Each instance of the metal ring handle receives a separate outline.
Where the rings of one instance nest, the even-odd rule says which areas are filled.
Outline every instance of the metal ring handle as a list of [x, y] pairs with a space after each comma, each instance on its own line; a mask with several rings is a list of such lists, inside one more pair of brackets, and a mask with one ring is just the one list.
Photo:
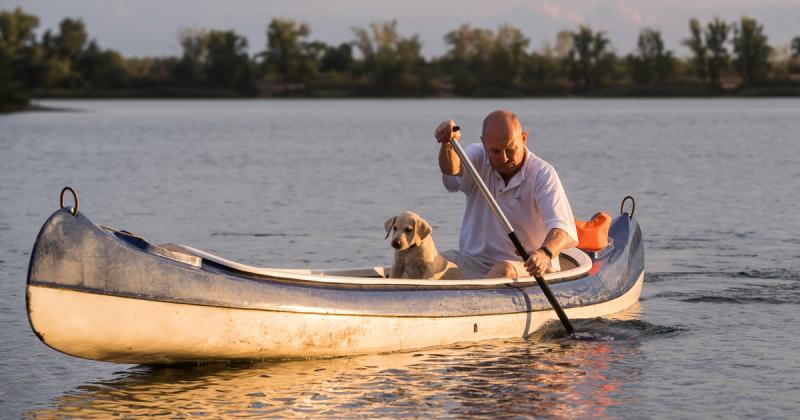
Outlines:
[[635, 201], [634, 197], [630, 196], [625, 196], [627, 197], [624, 197], [621, 203], [620, 210], [620, 214], [624, 214], [624, 208], [626, 201], [630, 200], [632, 204], [631, 210], [629, 216], [630, 219], [632, 219], [634, 215], [635, 209]]
[[67, 186], [62, 189], [60, 196], [60, 207], [64, 209], [64, 198], [65, 192], [69, 191], [73, 195], [74, 201], [74, 205], [70, 211], [73, 216], [76, 216], [78, 212], [79, 202], [78, 195], [71, 187]]

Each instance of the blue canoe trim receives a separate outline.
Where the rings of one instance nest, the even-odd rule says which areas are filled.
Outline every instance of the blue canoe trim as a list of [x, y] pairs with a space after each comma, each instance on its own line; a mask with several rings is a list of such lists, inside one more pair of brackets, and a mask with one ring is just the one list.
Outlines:
[[[200, 268], [146, 252], [146, 246], [124, 240], [94, 224], [81, 213], [76, 216], [61, 208], [49, 218], [40, 231], [32, 252], [27, 284], [146, 300], [243, 309], [306, 313], [400, 317], [446, 317], [508, 314], [550, 310], [550, 305], [535, 282], [476, 286], [364, 285], [309, 282], [243, 273], [204, 260]], [[613, 221], [609, 235], [613, 239], [612, 248], [593, 261], [593, 268], [586, 277], [551, 284], [551, 289], [564, 308], [578, 307], [604, 302], [621, 296], [633, 286], [644, 268], [644, 248], [639, 224], [624, 213]]]

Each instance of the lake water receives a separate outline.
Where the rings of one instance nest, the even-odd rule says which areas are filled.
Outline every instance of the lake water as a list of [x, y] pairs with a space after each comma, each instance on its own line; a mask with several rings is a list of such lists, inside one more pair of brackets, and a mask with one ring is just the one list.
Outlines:
[[[800, 403], [800, 99], [726, 100], [458, 100], [114, 101], [44, 101], [45, 105], [79, 110], [74, 112], [39, 112], [0, 116], [0, 417], [41, 416], [106, 417], [110, 415], [360, 417], [436, 416], [699, 417], [797, 417]], [[439, 249], [456, 248], [464, 197], [447, 193], [440, 184], [433, 130], [437, 122], [454, 117], [464, 129], [463, 143], [477, 142], [483, 115], [500, 107], [514, 109], [530, 133], [529, 148], [556, 167], [578, 218], [603, 210], [616, 215], [622, 196], [634, 195], [646, 245], [645, 283], [640, 304], [611, 318], [579, 322], [579, 327], [614, 336], [614, 341], [578, 342], [565, 339], [555, 330], [531, 340], [514, 339], [469, 343], [414, 352], [319, 360], [169, 368], [117, 365], [76, 359], [47, 348], [30, 331], [24, 308], [25, 281], [30, 251], [41, 223], [58, 207], [58, 192], [67, 184], [79, 190], [81, 211], [95, 222], [135, 232], [154, 242], [182, 243], [254, 265], [281, 267], [347, 267], [389, 264], [392, 251], [384, 239], [383, 221], [402, 210], [412, 209], [430, 221]]]

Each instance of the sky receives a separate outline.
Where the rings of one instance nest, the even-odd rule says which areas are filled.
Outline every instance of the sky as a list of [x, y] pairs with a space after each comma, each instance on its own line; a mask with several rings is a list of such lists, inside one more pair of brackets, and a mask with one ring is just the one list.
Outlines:
[[151, 56], [178, 55], [180, 51], [177, 35], [179, 29], [189, 27], [225, 30], [234, 30], [248, 39], [251, 53], [263, 50], [266, 44], [266, 27], [271, 18], [289, 18], [308, 23], [311, 29], [311, 38], [334, 44], [353, 40], [352, 28], [367, 26], [370, 22], [397, 19], [399, 32], [405, 36], [418, 34], [423, 44], [423, 54], [428, 57], [443, 54], [446, 50], [444, 35], [462, 24], [494, 29], [504, 23], [519, 27], [531, 41], [531, 47], [537, 49], [547, 42], [554, 44], [557, 31], [564, 29], [574, 30], [581, 24], [589, 24], [596, 30], [606, 30], [616, 53], [627, 54], [634, 49], [638, 32], [643, 26], [661, 30], [667, 47], [683, 57], [690, 53], [680, 43], [688, 34], [688, 20], [693, 16], [705, 22], [717, 16], [727, 21], [737, 20], [744, 15], [755, 18], [763, 24], [771, 46], [787, 46], [793, 37], [800, 36], [800, 0], [487, 0], [407, 0], [397, 1], [375, 0], [261, 0], [49, 0], [0, 0], [0, 10], [11, 10], [18, 6], [40, 18], [39, 32], [56, 28], [64, 17], [82, 18], [89, 34], [101, 47], [114, 49], [126, 56]]

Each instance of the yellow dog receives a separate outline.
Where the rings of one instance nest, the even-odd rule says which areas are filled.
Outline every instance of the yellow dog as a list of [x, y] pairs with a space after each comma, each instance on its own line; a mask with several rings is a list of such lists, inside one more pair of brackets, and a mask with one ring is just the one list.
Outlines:
[[406, 211], [385, 221], [386, 238], [392, 235], [391, 245], [395, 250], [395, 257], [390, 274], [390, 278], [427, 279], [463, 279], [463, 275], [458, 266], [439, 254], [430, 235], [432, 230], [429, 224], [414, 212]]

